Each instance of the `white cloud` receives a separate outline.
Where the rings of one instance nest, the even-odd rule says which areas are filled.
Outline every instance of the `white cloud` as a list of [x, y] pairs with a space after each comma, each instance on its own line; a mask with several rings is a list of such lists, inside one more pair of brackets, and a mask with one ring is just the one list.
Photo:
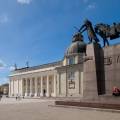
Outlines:
[[2, 70], [7, 71], [11, 71], [15, 70], [15, 67], [13, 66], [8, 66], [7, 63], [6, 65], [4, 61], [0, 60], [0, 70], [4, 71]]
[[86, 9], [88, 10], [92, 9], [95, 9], [96, 7], [96, 3], [92, 3], [88, 5]]
[[15, 70], [15, 67], [14, 66], [10, 66], [9, 69], [11, 71]]
[[8, 16], [5, 14], [1, 15], [0, 16], [0, 23], [2, 24], [8, 22]]
[[0, 69], [4, 69], [7, 65], [1, 60], [0, 61]]
[[29, 4], [33, 1], [31, 0], [17, 0], [18, 3], [23, 4]]

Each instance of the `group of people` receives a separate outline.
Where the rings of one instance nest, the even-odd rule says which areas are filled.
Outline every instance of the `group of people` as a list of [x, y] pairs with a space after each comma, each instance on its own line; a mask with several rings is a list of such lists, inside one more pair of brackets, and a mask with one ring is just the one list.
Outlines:
[[17, 100], [21, 100], [22, 97], [24, 99], [24, 96], [20, 97], [22, 96], [18, 96], [18, 95], [14, 98]]

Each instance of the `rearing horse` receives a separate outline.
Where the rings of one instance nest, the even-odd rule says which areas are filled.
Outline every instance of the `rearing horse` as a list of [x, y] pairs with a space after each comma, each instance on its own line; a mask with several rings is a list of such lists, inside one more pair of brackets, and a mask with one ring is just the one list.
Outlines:
[[99, 23], [101, 24], [97, 24], [94, 29], [95, 29], [95, 31], [99, 36], [103, 38], [104, 43], [104, 47], [106, 44], [109, 46], [108, 38], [110, 38], [110, 40], [116, 39], [116, 38], [120, 37], [120, 23], [116, 24], [117, 23], [113, 23], [113, 25], [111, 26], [107, 24]]
[[110, 34], [110, 26], [107, 24], [100, 23], [100, 24], [95, 25], [95, 29], [94, 27], [96, 33], [101, 37], [102, 37], [104, 42], [104, 46], [107, 44], [109, 47], [109, 43], [107, 38], [109, 38]]

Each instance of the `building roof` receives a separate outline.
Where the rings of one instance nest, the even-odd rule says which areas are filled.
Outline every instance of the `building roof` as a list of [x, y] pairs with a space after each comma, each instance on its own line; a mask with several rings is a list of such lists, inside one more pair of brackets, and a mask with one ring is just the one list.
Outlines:
[[36, 66], [30, 67], [19, 68], [11, 72], [11, 74], [19, 73], [24, 72], [35, 70], [46, 68], [58, 66], [62, 65], [62, 61], [56, 61], [58, 62], [54, 62], [40, 65]]

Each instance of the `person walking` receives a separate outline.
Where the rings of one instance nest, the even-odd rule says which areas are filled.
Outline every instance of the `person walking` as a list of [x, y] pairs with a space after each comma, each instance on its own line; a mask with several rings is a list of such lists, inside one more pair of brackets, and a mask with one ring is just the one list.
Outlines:
[[17, 95], [16, 97], [16, 102], [17, 100]]
[[0, 95], [0, 102], [2, 98], [2, 95]]

